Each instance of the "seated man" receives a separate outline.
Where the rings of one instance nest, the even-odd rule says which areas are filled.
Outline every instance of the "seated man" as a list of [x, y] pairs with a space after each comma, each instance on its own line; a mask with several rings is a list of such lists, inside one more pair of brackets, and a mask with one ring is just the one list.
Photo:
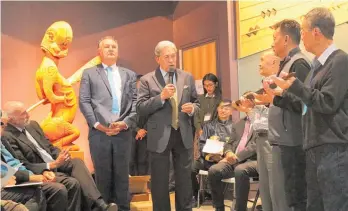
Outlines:
[[223, 156], [201, 153], [201, 158], [195, 162], [193, 166], [192, 179], [194, 195], [197, 197], [198, 187], [196, 176], [200, 170], [208, 170], [208, 179], [212, 192], [213, 205], [217, 211], [225, 210], [224, 205], [223, 184], [220, 180], [227, 178], [235, 177], [236, 199], [236, 205], [235, 207], [237, 211], [246, 211], [250, 184], [249, 181], [249, 177], [254, 177], [258, 176], [256, 168], [256, 149], [255, 136], [251, 125], [247, 117], [240, 120], [236, 125], [232, 126], [231, 116], [232, 112], [231, 101], [227, 100], [223, 100], [219, 105], [217, 109], [218, 114], [218, 118], [204, 125], [203, 129], [203, 133], [200, 139], [201, 151], [207, 139], [218, 135], [219, 140], [225, 142], [224, 151]]
[[[253, 126], [254, 133], [256, 136], [255, 140], [256, 144], [257, 162], [258, 166], [259, 180], [259, 186], [260, 194], [262, 201], [262, 206], [264, 210], [272, 210], [272, 207], [275, 206], [274, 200], [270, 197], [275, 195], [271, 192], [273, 189], [273, 182], [271, 174], [272, 170], [273, 161], [272, 156], [272, 147], [268, 141], [268, 107], [267, 105], [270, 101], [270, 97], [265, 93], [261, 94], [257, 94], [253, 92], [248, 91], [243, 94], [240, 99], [238, 103], [233, 101], [232, 106], [238, 111], [247, 113], [250, 120]], [[259, 204], [258, 210], [262, 210]], [[274, 208], [273, 208], [273, 210], [279, 210]]]
[[[42, 187], [34, 186], [32, 187], [18, 187], [2, 189], [1, 192], [1, 208], [5, 210], [22, 211], [26, 210], [33, 211], [46, 211], [46, 201], [41, 189]], [[35, 176], [32, 172], [28, 170], [23, 166], [19, 166], [17, 171], [13, 177], [7, 182], [7, 185], [13, 185], [30, 180], [35, 182]], [[9, 165], [13, 167], [17, 166], [21, 163], [12, 157], [11, 154], [4, 148], [3, 141], [0, 145], [1, 149], [1, 160]], [[7, 116], [0, 110], [1, 123], [0, 132], [7, 124]]]
[[[2, 139], [10, 144], [14, 152], [14, 156], [22, 162], [30, 170], [36, 174], [42, 174], [48, 182], [57, 182], [62, 184], [65, 186], [68, 193], [68, 210], [80, 210], [83, 204], [82, 210], [90, 210], [91, 208], [94, 210], [117, 210], [117, 206], [114, 204], [106, 204], [96, 186], [88, 170], [81, 159], [71, 159], [67, 150], [62, 151], [58, 148], [53, 146], [45, 136], [37, 121], [29, 121], [29, 115], [21, 102], [9, 102], [5, 104], [5, 110], [9, 117], [8, 124], [2, 135]], [[81, 204], [81, 191], [84, 197]]]

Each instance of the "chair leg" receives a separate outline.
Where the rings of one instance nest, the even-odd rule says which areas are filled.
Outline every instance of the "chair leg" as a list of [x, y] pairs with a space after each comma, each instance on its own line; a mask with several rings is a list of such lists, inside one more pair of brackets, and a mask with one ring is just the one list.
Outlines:
[[253, 203], [252, 210], [252, 211], [256, 211], [255, 210], [259, 196], [260, 192], [258, 188], [256, 195], [255, 194], [255, 199]]
[[201, 207], [200, 206], [200, 193], [202, 189], [202, 175], [198, 175], [199, 179], [199, 188], [197, 198], [197, 208]]
[[235, 210], [235, 203], [236, 205], [235, 194], [236, 194], [235, 191], [235, 183], [232, 184], [233, 189], [232, 194], [232, 205], [231, 210]]

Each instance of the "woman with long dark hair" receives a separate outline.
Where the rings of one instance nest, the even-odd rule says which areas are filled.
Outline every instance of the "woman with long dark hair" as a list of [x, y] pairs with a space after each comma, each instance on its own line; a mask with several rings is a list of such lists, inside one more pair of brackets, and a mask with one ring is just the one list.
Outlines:
[[211, 73], [207, 73], [203, 78], [202, 82], [204, 90], [204, 94], [199, 96], [198, 96], [201, 107], [200, 108], [200, 112], [196, 113], [194, 121], [196, 132], [200, 132], [202, 127], [205, 121], [206, 122], [212, 120], [216, 115], [216, 111], [217, 107], [221, 100], [222, 95], [219, 80], [216, 75], [215, 75]]
[[207, 73], [203, 78], [202, 82], [204, 90], [204, 94], [199, 96], [198, 97], [200, 104], [200, 111], [195, 114], [194, 119], [195, 132], [194, 143], [194, 160], [199, 159], [200, 155], [198, 143], [198, 139], [202, 132], [202, 128], [204, 123], [214, 119], [217, 115], [217, 108], [219, 103], [221, 102], [222, 96], [219, 79], [218, 80], [217, 76], [211, 73]]

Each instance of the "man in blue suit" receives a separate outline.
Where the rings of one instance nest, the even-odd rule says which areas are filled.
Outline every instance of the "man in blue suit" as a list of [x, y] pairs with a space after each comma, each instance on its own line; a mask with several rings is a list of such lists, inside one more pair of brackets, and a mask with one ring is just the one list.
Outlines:
[[130, 210], [130, 205], [128, 189], [129, 183], [129, 168], [130, 150], [132, 135], [130, 128], [134, 126], [136, 111], [136, 100], [137, 96], [136, 85], [136, 74], [132, 71], [117, 65], [118, 53], [118, 46], [117, 41], [112, 37], [108, 36], [101, 39], [98, 46], [98, 53], [101, 58], [102, 64], [93, 67], [85, 70], [81, 79], [79, 100], [81, 110], [87, 121], [89, 128], [89, 142], [91, 155], [95, 170], [96, 180], [97, 186], [105, 200], [109, 202], [117, 202], [120, 211], [126, 210]]

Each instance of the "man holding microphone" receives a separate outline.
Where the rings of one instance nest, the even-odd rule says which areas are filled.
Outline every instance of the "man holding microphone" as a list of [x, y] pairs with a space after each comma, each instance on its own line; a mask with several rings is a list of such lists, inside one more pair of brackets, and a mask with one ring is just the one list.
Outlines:
[[147, 126], [148, 130], [147, 136], [148, 140], [147, 148], [150, 152], [151, 156], [151, 189], [153, 201], [153, 211], [166, 211], [171, 210], [169, 196], [169, 189], [168, 185], [169, 179], [169, 164], [170, 152], [172, 153], [175, 176], [176, 211], [185, 211], [192, 210], [191, 205], [192, 192], [191, 183], [191, 169], [193, 140], [192, 123], [191, 119], [194, 113], [199, 110], [199, 105], [197, 99], [197, 93], [192, 75], [176, 68], [176, 57], [177, 50], [175, 44], [169, 41], [160, 41], [155, 48], [155, 55], [158, 65], [157, 69], [149, 73], [141, 78], [137, 104], [137, 113], [148, 116]]

